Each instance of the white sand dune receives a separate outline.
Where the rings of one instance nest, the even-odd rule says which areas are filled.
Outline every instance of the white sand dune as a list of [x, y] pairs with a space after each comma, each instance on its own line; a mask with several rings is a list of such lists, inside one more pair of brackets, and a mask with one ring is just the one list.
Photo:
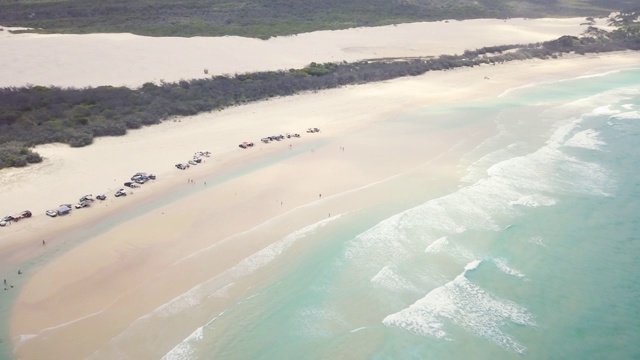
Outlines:
[[[146, 82], [174, 82], [183, 79], [203, 78], [212, 75], [296, 68], [300, 68], [314, 62], [354, 61], [372, 58], [426, 56], [461, 53], [465, 50], [486, 46], [547, 41], [562, 35], [577, 35], [586, 29], [583, 18], [551, 19], [516, 19], [492, 20], [483, 19], [460, 21], [414, 23], [370, 28], [360, 28], [338, 31], [321, 31], [290, 36], [276, 37], [266, 40], [235, 37], [154, 38], [127, 34], [51, 35], [11, 34], [7, 31], [0, 32], [0, 86], [51, 85], [66, 87], [79, 87], [105, 85], [137, 87]], [[204, 75], [204, 69], [208, 69], [209, 75]]]

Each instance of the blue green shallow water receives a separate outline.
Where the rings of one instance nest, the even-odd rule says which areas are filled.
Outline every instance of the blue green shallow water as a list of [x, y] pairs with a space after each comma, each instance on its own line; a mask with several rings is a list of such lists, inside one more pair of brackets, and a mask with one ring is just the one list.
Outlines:
[[297, 358], [420, 359], [499, 358], [628, 359], [640, 357], [640, 301], [640, 146], [640, 71], [632, 70], [535, 86], [514, 91], [492, 102], [458, 109], [427, 109], [407, 116], [404, 121], [420, 122], [433, 116], [456, 118], [491, 117], [501, 131], [459, 161], [468, 171], [462, 183], [449, 193], [405, 209], [365, 209], [304, 232], [305, 248], [296, 259], [287, 259], [278, 278], [217, 317], [203, 321], [203, 325], [164, 357], [168, 359], [286, 359]]
[[[411, 130], [411, 139], [419, 138], [420, 129], [432, 131], [434, 117], [443, 120], [439, 126], [465, 127], [480, 122], [494, 122], [499, 132], [457, 160], [465, 175], [460, 183], [432, 189], [431, 175], [418, 172], [393, 180], [410, 188], [380, 187], [392, 193], [379, 196], [381, 203], [321, 221], [291, 234], [247, 259], [223, 277], [201, 285], [134, 323], [111, 342], [109, 351], [97, 351], [90, 359], [106, 359], [156, 320], [174, 327], [183, 318], [196, 316], [200, 326], [187, 331], [183, 341], [175, 340], [164, 359], [458, 359], [462, 358], [497, 359], [526, 358], [537, 359], [640, 359], [640, 259], [640, 70], [629, 70], [517, 89], [491, 101], [440, 108], [426, 108], [389, 121]], [[205, 304], [224, 294], [225, 282], [240, 287], [243, 279], [269, 274], [261, 287], [249, 289], [242, 300], [220, 312]]]

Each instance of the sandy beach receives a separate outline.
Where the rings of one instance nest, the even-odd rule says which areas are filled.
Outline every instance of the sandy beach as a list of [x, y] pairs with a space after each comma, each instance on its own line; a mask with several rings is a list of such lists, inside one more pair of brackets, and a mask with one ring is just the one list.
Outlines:
[[[9, 330], [15, 356], [20, 359], [51, 358], [67, 359], [104, 358], [159, 358], [188, 335], [189, 325], [165, 331], [153, 350], [131, 343], [122, 349], [111, 345], [111, 340], [149, 313], [206, 280], [216, 277], [224, 294], [214, 306], [219, 311], [270, 275], [266, 272], [243, 282], [242, 274], [230, 271], [243, 260], [295, 231], [374, 204], [386, 194], [378, 188], [396, 175], [411, 172], [429, 174], [434, 193], [456, 184], [465, 172], [454, 165], [461, 155], [498, 131], [492, 126], [434, 128], [431, 133], [388, 137], [398, 129], [379, 126], [380, 122], [428, 107], [497, 97], [507, 91], [530, 84], [596, 74], [636, 66], [640, 61], [640, 53], [623, 53], [546, 59], [429, 73], [422, 76], [281, 98], [186, 118], [178, 118], [119, 137], [99, 138], [90, 147], [74, 149], [58, 144], [37, 147], [45, 162], [23, 169], [0, 169], [1, 215], [30, 209], [35, 216], [0, 230], [0, 272], [20, 290], [6, 291], [16, 300], [11, 308]], [[3, 49], [16, 57], [0, 57], [1, 87], [51, 83], [59, 86], [138, 85], [150, 81], [201, 77], [203, 67], [213, 74], [300, 67], [312, 61], [349, 61], [377, 57], [428, 56], [491, 45], [539, 41], [582, 32], [581, 19], [528, 20], [512, 19], [402, 25], [391, 27], [313, 33], [264, 41], [238, 38], [153, 39], [127, 35], [0, 35]], [[107, 193], [107, 200], [58, 218], [46, 217], [44, 211], [63, 203], [72, 203], [85, 194]], [[159, 178], [132, 191], [128, 197], [114, 198], [113, 193], [136, 171], [154, 172]], [[210, 151], [213, 156], [183, 172], [173, 165], [189, 160], [196, 151]], [[436, 39], [426, 36], [416, 39], [410, 35], [449, 26], [459, 26], [461, 30]], [[264, 144], [259, 141], [263, 136], [298, 132], [302, 137]], [[56, 47], [66, 54], [44, 66], [41, 55]], [[244, 140], [257, 144], [248, 150], [237, 147]], [[320, 133], [306, 133], [308, 127], [320, 127]], [[199, 319], [185, 319], [185, 324], [198, 324]], [[78, 58], [80, 51], [92, 58]], [[215, 53], [219, 62], [209, 63]], [[162, 53], [169, 48], [175, 56]]]

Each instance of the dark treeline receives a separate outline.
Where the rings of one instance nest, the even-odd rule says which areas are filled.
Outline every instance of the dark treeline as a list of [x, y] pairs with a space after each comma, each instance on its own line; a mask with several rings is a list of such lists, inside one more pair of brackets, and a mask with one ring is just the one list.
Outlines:
[[313, 63], [302, 69], [239, 74], [232, 76], [214, 76], [210, 78], [159, 84], [147, 83], [137, 89], [107, 86], [81, 89], [68, 89], [38, 86], [0, 89], [0, 167], [22, 166], [41, 161], [40, 156], [28, 149], [34, 145], [57, 142], [66, 143], [74, 147], [88, 146], [96, 136], [125, 135], [127, 130], [158, 123], [173, 116], [185, 116], [279, 96], [285, 96], [307, 91], [313, 91], [424, 74], [429, 71], [439, 71], [462, 67], [536, 58], [545, 59], [568, 53], [582, 54], [626, 50], [640, 50], [640, 27], [626, 25], [610, 33], [591, 27], [582, 37], [564, 36], [556, 40], [535, 44], [498, 46], [466, 51], [460, 55], [444, 55], [433, 58], [398, 61], [366, 61], [354, 63]]

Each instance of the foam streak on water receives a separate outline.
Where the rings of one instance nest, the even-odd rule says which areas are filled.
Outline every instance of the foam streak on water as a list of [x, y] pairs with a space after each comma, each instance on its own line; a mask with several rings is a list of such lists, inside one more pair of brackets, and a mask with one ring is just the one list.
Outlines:
[[371, 283], [372, 283], [390, 290], [397, 291], [404, 290], [413, 292], [417, 292], [419, 290], [407, 280], [396, 274], [389, 266], [385, 266], [371, 279]]
[[444, 320], [449, 320], [461, 327], [493, 342], [502, 347], [522, 354], [527, 349], [508, 334], [501, 330], [501, 326], [508, 322], [512, 322], [521, 325], [534, 326], [535, 322], [532, 315], [524, 308], [513, 302], [499, 298], [485, 291], [467, 279], [466, 274], [479, 266], [481, 260], [476, 260], [466, 265], [464, 271], [453, 280], [440, 287], [436, 288], [407, 308], [389, 315], [382, 320], [383, 324], [392, 327], [399, 327], [424, 336], [450, 340], [445, 329]]
[[499, 259], [494, 259], [494, 262], [497, 267], [503, 272], [509, 275], [514, 276], [520, 278], [525, 278], [525, 275], [521, 272], [520, 271], [509, 266], [507, 260], [503, 258], [497, 258]]

